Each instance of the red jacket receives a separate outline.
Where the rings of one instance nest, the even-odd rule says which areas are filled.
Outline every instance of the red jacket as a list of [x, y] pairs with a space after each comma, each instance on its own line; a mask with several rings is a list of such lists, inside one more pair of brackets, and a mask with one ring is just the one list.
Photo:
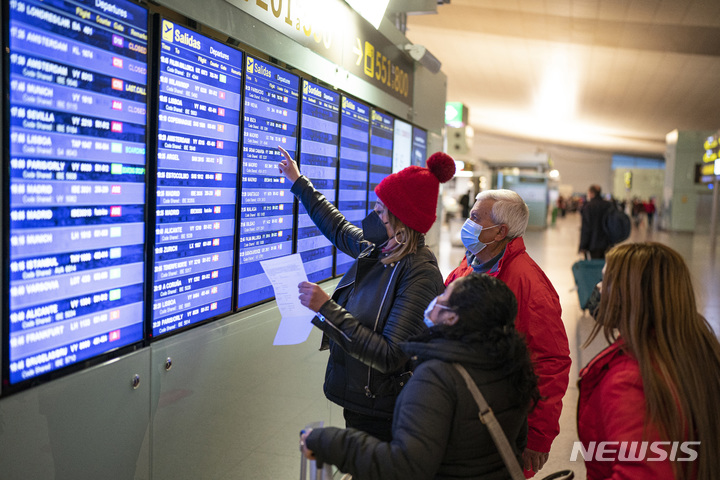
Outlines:
[[[539, 452], [549, 452], [552, 442], [559, 432], [559, 420], [562, 409], [562, 399], [568, 387], [571, 362], [567, 336], [561, 317], [562, 312], [557, 293], [549, 280], [541, 269], [528, 255], [522, 238], [518, 237], [509, 242], [499, 263], [497, 271], [489, 274], [503, 280], [515, 295], [518, 303], [518, 314], [515, 326], [525, 337], [539, 382], [539, 392], [544, 398], [530, 414], [528, 420], [529, 426], [527, 448]], [[467, 264], [467, 259], [463, 259], [462, 263], [446, 278], [446, 286], [457, 278], [473, 273], [473, 268]]]
[[[590, 442], [595, 442], [595, 449], [600, 442], [652, 442], [660, 439], [656, 428], [651, 425], [645, 426], [646, 406], [641, 376], [638, 361], [622, 350], [624, 342], [619, 338], [614, 344], [608, 347], [591, 361], [580, 373], [579, 385], [580, 389], [578, 407], [578, 432], [579, 438], [585, 448], [589, 450]], [[643, 460], [620, 460], [620, 449], [622, 444], [612, 444], [603, 456], [610, 461], [597, 461], [597, 455], [585, 461], [588, 480], [612, 479], [653, 480], [670, 480], [675, 478], [670, 461], [646, 461], [658, 457], [648, 446], [644, 457], [638, 454], [641, 443], [631, 444], [624, 448]], [[686, 453], [679, 452], [678, 457], [687, 457]], [[668, 445], [660, 447], [668, 451]]]

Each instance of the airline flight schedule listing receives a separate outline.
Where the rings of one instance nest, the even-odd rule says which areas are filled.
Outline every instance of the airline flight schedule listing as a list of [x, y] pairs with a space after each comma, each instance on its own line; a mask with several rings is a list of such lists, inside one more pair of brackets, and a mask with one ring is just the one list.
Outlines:
[[[335, 203], [335, 197], [338, 156], [338, 136], [341, 94], [304, 80], [303, 86], [299, 161], [301, 172], [310, 179], [316, 189], [324, 195], [329, 202]], [[301, 256], [309, 281], [317, 282], [333, 277], [333, 245], [313, 223], [302, 204], [299, 203], [297, 245], [297, 251]]]
[[372, 110], [370, 146], [369, 169], [368, 202], [368, 209], [371, 210], [374, 206], [377, 200], [377, 196], [374, 191], [375, 187], [388, 175], [392, 173], [393, 165], [393, 155], [394, 119], [390, 116], [375, 110]]
[[[292, 196], [289, 183], [279, 171], [280, 145], [296, 158], [302, 172], [357, 228], [373, 206], [373, 187], [392, 171], [394, 118], [331, 90], [154, 13], [159, 30], [148, 44], [148, 9], [130, 0], [8, 0], [7, 93], [8, 182], [7, 303], [9, 314], [4, 340], [4, 377], [12, 388], [20, 388], [33, 378], [98, 357], [102, 359], [130, 350], [148, 338], [160, 338], [193, 325], [274, 298], [273, 289], [261, 266], [262, 261], [299, 252], [310, 281], [317, 282], [345, 273], [355, 259], [335, 249]], [[420, 162], [425, 153], [427, 133], [413, 128], [412, 163]]]
[[89, 1], [9, 1], [10, 25], [10, 178], [9, 378], [11, 385], [142, 340], [144, 313], [144, 276], [147, 50], [147, 10], [123, 0], [96, 3]]
[[246, 57], [243, 135], [240, 222], [238, 245], [238, 307], [243, 307], [272, 298], [274, 294], [272, 287], [261, 266], [260, 261], [292, 253], [293, 206], [294, 200], [289, 190], [290, 186], [279, 172], [278, 163], [283, 157], [277, 147], [282, 146], [295, 158], [298, 112], [299, 78], [279, 68], [250, 57]]
[[235, 214], [242, 76], [242, 52], [164, 19], [161, 23], [162, 37], [160, 60], [160, 89], [159, 100], [157, 198], [155, 233], [153, 314], [152, 333], [157, 336], [230, 311], [232, 307], [232, 290], [235, 235]]
[[[350, 222], [359, 227], [367, 214], [368, 167], [369, 147], [370, 108], [364, 104], [343, 96], [341, 110], [339, 173], [338, 198], [338, 208]], [[354, 259], [346, 254], [338, 251], [336, 257], [336, 274], [343, 274], [348, 270]]]

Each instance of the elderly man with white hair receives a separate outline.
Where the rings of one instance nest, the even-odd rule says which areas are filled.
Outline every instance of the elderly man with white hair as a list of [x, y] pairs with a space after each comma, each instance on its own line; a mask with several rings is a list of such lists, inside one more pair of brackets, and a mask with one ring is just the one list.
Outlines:
[[567, 389], [571, 362], [567, 336], [561, 317], [561, 308], [558, 296], [552, 284], [542, 270], [528, 254], [523, 239], [529, 218], [529, 209], [521, 197], [515, 192], [508, 190], [489, 190], [479, 193], [460, 234], [467, 253], [460, 265], [447, 278], [444, 284], [448, 285], [454, 280], [474, 272], [489, 274], [503, 280], [516, 296], [518, 304], [516, 327], [525, 337], [539, 381], [538, 385], [542, 399], [528, 417], [529, 430], [526, 449], [523, 453], [525, 476], [529, 478], [542, 468], [547, 460], [552, 442], [559, 432], [559, 419], [562, 409], [562, 399]]

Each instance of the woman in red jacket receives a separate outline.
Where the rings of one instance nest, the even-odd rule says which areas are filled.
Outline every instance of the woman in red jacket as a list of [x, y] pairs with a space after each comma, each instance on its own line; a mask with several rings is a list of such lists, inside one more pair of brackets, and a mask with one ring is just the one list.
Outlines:
[[597, 322], [586, 344], [591, 342], [602, 330], [608, 341], [616, 340], [580, 372], [580, 395], [578, 409], [578, 431], [587, 468], [588, 479], [687, 479], [708, 480], [720, 478], [720, 415], [717, 404], [720, 394], [720, 344], [706, 320], [698, 313], [690, 273], [681, 256], [669, 247], [656, 243], [618, 245], [607, 254]]

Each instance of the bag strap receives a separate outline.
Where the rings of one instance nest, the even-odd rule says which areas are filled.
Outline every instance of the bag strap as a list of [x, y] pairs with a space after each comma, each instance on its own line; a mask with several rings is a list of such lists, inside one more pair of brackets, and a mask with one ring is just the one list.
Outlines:
[[492, 410], [483, 396], [477, 386], [463, 366], [457, 363], [452, 363], [464, 379], [479, 408], [478, 416], [481, 422], [487, 427], [500, 454], [513, 480], [525, 480], [525, 477], [505, 434], [503, 431]]

